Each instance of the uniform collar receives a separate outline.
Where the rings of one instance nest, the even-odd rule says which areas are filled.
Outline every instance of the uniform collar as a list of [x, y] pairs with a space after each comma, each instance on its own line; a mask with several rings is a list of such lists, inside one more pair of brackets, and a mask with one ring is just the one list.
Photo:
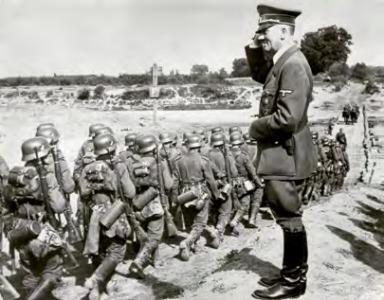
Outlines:
[[293, 43], [286, 45], [281, 48], [281, 49], [277, 51], [273, 57], [273, 62], [275, 66], [276, 63], [279, 59], [288, 49], [294, 45]]

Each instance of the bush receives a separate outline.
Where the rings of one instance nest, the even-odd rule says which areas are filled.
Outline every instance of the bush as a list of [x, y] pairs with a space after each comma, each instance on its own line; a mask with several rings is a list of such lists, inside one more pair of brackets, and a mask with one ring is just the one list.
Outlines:
[[78, 94], [77, 99], [80, 100], [89, 100], [90, 96], [90, 90], [88, 89], [83, 89], [79, 91]]
[[102, 85], [98, 85], [94, 90], [94, 98], [101, 98], [103, 96], [105, 89], [106, 88]]

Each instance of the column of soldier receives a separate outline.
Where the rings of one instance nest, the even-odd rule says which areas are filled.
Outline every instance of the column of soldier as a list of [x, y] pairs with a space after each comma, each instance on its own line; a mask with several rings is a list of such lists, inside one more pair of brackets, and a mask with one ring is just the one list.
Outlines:
[[[177, 238], [183, 230], [186, 236], [179, 244], [180, 258], [187, 262], [195, 249], [196, 243], [204, 230], [208, 230], [207, 246], [217, 249], [223, 241], [226, 228], [237, 237], [240, 233], [240, 222], [251, 228], [256, 228], [256, 219], [262, 199], [262, 182], [257, 176], [253, 161], [256, 156], [256, 142], [241, 132], [240, 127], [231, 127], [227, 136], [221, 127], [213, 128], [209, 142], [205, 130], [197, 130], [192, 133], [184, 133], [181, 141], [173, 134], [164, 132], [157, 137], [150, 135], [127, 134], [125, 138], [126, 150], [119, 153], [117, 139], [112, 130], [103, 124], [94, 124], [89, 127], [89, 137], [82, 146], [77, 157], [72, 175], [59, 145], [59, 133], [52, 123], [38, 125], [35, 136], [25, 141], [21, 147], [23, 166], [16, 166], [9, 170], [4, 161], [2, 169], [2, 213], [4, 224], [4, 233], [10, 243], [11, 254], [16, 248], [20, 255], [20, 264], [23, 270], [22, 288], [19, 292], [25, 300], [55, 299], [52, 292], [60, 283], [63, 274], [78, 265], [75, 248], [94, 265], [94, 272], [85, 282], [84, 286], [89, 290], [89, 299], [99, 299], [103, 292], [107, 292], [107, 285], [118, 264], [124, 260], [127, 245], [133, 245], [137, 255], [129, 267], [129, 276], [139, 279], [145, 278], [144, 269], [151, 264], [155, 266], [159, 243], [165, 238]], [[78, 210], [75, 215], [72, 211], [68, 196], [73, 193], [78, 193]], [[17, 299], [9, 288], [7, 299]]]
[[306, 181], [302, 199], [303, 203], [307, 204], [312, 200], [318, 200], [321, 195], [327, 197], [340, 190], [343, 188], [345, 178], [350, 169], [349, 160], [346, 150], [347, 146], [347, 139], [341, 127], [340, 130], [336, 135], [335, 139], [329, 138], [326, 136], [319, 138], [319, 132], [312, 132], [312, 138], [318, 157], [318, 166], [317, 168]]

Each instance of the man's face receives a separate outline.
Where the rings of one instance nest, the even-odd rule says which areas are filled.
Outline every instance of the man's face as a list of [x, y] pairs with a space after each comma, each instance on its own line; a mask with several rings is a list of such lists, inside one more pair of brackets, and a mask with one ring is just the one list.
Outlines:
[[274, 25], [259, 33], [258, 37], [257, 38], [263, 49], [266, 53], [274, 53], [278, 51], [281, 47], [282, 33], [281, 27], [279, 26]]

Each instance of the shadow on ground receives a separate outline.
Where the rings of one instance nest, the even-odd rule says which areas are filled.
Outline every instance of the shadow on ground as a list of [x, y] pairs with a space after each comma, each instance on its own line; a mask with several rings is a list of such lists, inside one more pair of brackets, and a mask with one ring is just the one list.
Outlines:
[[240, 251], [233, 250], [222, 259], [222, 263], [220, 267], [213, 272], [214, 273], [235, 270], [251, 271], [257, 274], [261, 277], [273, 277], [279, 275], [280, 269], [271, 263], [263, 260], [249, 253], [254, 249], [250, 248], [245, 248]]
[[325, 226], [333, 233], [342, 239], [350, 243], [352, 253], [355, 258], [360, 261], [366, 265], [379, 272], [384, 273], [384, 251], [360, 239], [353, 234], [349, 232], [339, 228], [329, 225]]

